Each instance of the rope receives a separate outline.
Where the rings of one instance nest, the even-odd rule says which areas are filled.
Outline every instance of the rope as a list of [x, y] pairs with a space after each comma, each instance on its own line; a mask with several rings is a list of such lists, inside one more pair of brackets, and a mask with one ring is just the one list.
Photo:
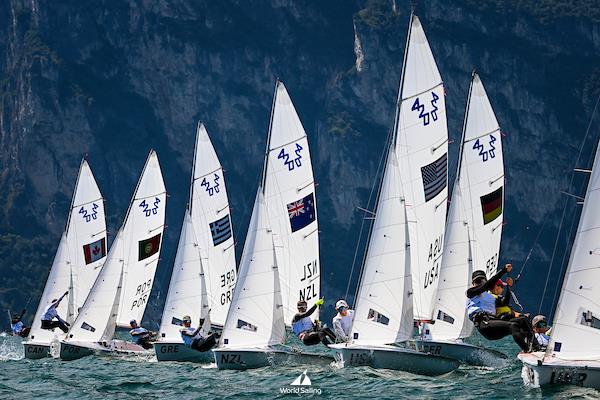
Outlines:
[[[547, 289], [547, 287], [553, 266], [554, 260], [559, 239], [567, 209], [569, 199], [567, 198], [564, 205], [562, 214], [553, 248], [551, 260], [546, 279], [538, 310], [538, 314], [540, 314], [544, 300]], [[583, 140], [579, 149], [578, 155], [575, 163], [577, 167], [577, 165], [581, 157], [590, 129], [600, 101], [600, 94], [599, 94], [596, 102], [587, 128]], [[575, 171], [572, 171], [570, 180], [568, 188], [572, 186], [575, 174]]]
[[[364, 227], [367, 214], [375, 215], [370, 211], [368, 209], [371, 204], [376, 188], [378, 189], [380, 185], [377, 179], [376, 179], [371, 189], [367, 203], [367, 209], [363, 209], [363, 215], [360, 228], [359, 235], [353, 258], [351, 269], [349, 276], [345, 293], [344, 298], [347, 298], [350, 288], [358, 254], [363, 234]], [[385, 159], [389, 150], [390, 142], [392, 134], [392, 129], [388, 133], [385, 144], [384, 149], [381, 154], [376, 173], [376, 177], [379, 177], [384, 159]], [[366, 256], [367, 249], [365, 247], [364, 255]], [[380, 193], [377, 189], [377, 195]], [[368, 243], [365, 245], [368, 246]]]
[[515, 285], [516, 284], [520, 278], [524, 270], [526, 265], [529, 260], [532, 253], [540, 237], [547, 222], [547, 218], [543, 224], [535, 239], [531, 248], [517, 276], [514, 280]]

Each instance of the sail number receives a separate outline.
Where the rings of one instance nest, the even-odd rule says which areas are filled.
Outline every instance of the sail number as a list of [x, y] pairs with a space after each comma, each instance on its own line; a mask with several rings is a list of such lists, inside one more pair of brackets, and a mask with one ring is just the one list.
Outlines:
[[235, 269], [231, 269], [231, 270], [220, 276], [221, 288], [226, 288], [224, 292], [221, 293], [220, 298], [220, 302], [222, 306], [232, 301], [233, 292], [236, 279], [236, 273]]
[[496, 254], [486, 261], [486, 275], [489, 276], [493, 275], [495, 273], [498, 260], [498, 255], [496, 252]]
[[485, 162], [492, 158], [495, 158], [495, 152], [496, 148], [494, 144], [497, 140], [494, 136], [490, 134], [487, 149], [485, 145], [480, 142], [480, 138], [476, 140], [472, 148], [473, 150], [478, 151], [478, 155], [482, 157], [482, 161]]
[[295, 150], [292, 150], [296, 157], [291, 158], [289, 152], [286, 152], [286, 148], [282, 148], [279, 153], [277, 158], [282, 160], [284, 164], [288, 167], [288, 171], [292, 171], [297, 167], [301, 167], [302, 163], [302, 157], [301, 153], [303, 148], [300, 144], [296, 143], [295, 146]]
[[158, 211], [159, 207], [159, 203], [162, 201], [157, 197], [155, 197], [154, 201], [146, 202], [146, 200], [143, 200], [139, 205], [146, 217], [150, 217], [152, 215], [156, 215]]
[[81, 214], [86, 223], [91, 221], [92, 220], [96, 220], [97, 218], [98, 211], [97, 210], [99, 206], [95, 203], [93, 203], [91, 208], [91, 212], [90, 212], [85, 208], [82, 206], [79, 211], [78, 213]]
[[152, 279], [148, 279], [148, 281], [143, 283], [138, 286], [135, 294], [135, 298], [132, 303], [131, 310], [133, 310], [135, 306], [138, 308], [146, 304], [149, 295], [152, 287]]
[[424, 286], [424, 290], [428, 287], [433, 284], [439, 275], [439, 269], [443, 246], [443, 234], [442, 234], [431, 243], [430, 242], [428, 258], [428, 264], [432, 266], [428, 268], [425, 273]]
[[300, 300], [306, 301], [317, 298], [318, 295], [314, 281], [318, 274], [318, 264], [317, 260], [315, 260], [303, 266], [303, 277], [299, 280], [304, 286], [300, 289], [299, 294]]
[[202, 181], [200, 185], [205, 188], [205, 191], [209, 194], [207, 195], [212, 196], [220, 191], [220, 185], [219, 183], [220, 177], [217, 173], [213, 174], [213, 180], [212, 182], [205, 177]]
[[[431, 102], [430, 100], [431, 107], [429, 107], [427, 112], [425, 105], [421, 103], [421, 101], [419, 97], [416, 98], [412, 106], [411, 110], [419, 112], [419, 118], [422, 119], [423, 126], [427, 126], [432, 120], [437, 122], [438, 116], [437, 112], [438, 110], [437, 101], [439, 100], [439, 96], [435, 92], [431, 92]], [[427, 103], [427, 101], [424, 102]]]

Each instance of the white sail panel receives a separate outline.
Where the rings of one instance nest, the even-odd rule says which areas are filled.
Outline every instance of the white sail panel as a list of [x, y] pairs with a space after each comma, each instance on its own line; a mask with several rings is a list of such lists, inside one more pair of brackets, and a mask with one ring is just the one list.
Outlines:
[[374, 224], [371, 234], [359, 289], [351, 335], [354, 343], [369, 344], [388, 344], [402, 341], [411, 337], [413, 326], [412, 299], [410, 295], [412, 288], [412, 279], [410, 273], [406, 216], [400, 181], [400, 172], [395, 151], [391, 149], [388, 158], [378, 202]]
[[148, 157], [133, 199], [128, 212], [125, 224], [127, 225], [125, 240], [125, 255], [123, 269], [123, 277], [117, 322], [117, 326], [129, 327], [130, 319], [141, 321], [149, 299], [159, 258], [163, 236], [166, 205], [166, 191], [156, 151], [151, 151]]
[[437, 322], [430, 327], [434, 339], [453, 339], [466, 337], [471, 334], [473, 327], [466, 317], [465, 306], [465, 292], [470, 284], [472, 271], [476, 269], [484, 270], [490, 276], [496, 273], [502, 232], [503, 216], [504, 167], [500, 129], [489, 100], [479, 76], [473, 73], [466, 110], [463, 137], [460, 154], [459, 167], [449, 213], [436, 307], [433, 315]]
[[597, 149], [590, 179], [588, 185], [577, 231], [573, 245], [552, 327], [551, 341], [547, 351], [554, 357], [566, 360], [596, 360], [600, 359], [600, 223], [600, 214], [597, 207], [600, 202], [600, 145]]
[[182, 326], [182, 317], [188, 314], [191, 318], [193, 326], [197, 326], [201, 317], [203, 308], [208, 309], [208, 304], [202, 301], [203, 295], [206, 291], [203, 275], [203, 270], [200, 255], [200, 249], [196, 237], [189, 212], [186, 210], [174, 264], [169, 288], [166, 300], [160, 328], [161, 337], [169, 341], [181, 341], [180, 330]]
[[65, 231], [62, 237], [35, 316], [32, 325], [32, 329], [29, 338], [37, 343], [49, 343], [55, 336], [54, 332], [41, 329], [41, 318], [46, 307], [55, 299], [59, 298], [65, 291], [69, 290], [69, 295], [63, 300], [58, 308], [58, 314], [69, 322], [73, 322], [106, 258], [106, 225], [103, 199], [87, 161], [83, 160], [80, 167]]
[[282, 246], [276, 246], [277, 259], [286, 324], [290, 326], [297, 309], [297, 302], [301, 299], [306, 300], [310, 308], [319, 297], [320, 287], [319, 237], [315, 187], [311, 159], [307, 137], [297, 114], [283, 83], [277, 82], [276, 92], [273, 104], [272, 117], [264, 179], [264, 190], [270, 224], [277, 241]]
[[420, 21], [416, 16], [412, 16], [408, 37], [399, 98], [399, 109], [397, 115], [395, 138], [396, 150], [399, 157], [403, 191], [405, 198], [409, 227], [411, 267], [414, 293], [413, 297], [415, 318], [421, 320], [431, 319], [438, 282], [439, 270], [442, 256], [447, 204], [447, 162], [448, 140], [445, 100], [443, 84]]
[[264, 196], [259, 188], [256, 199], [241, 260], [238, 279], [231, 307], [229, 311], [221, 338], [220, 347], [224, 348], [249, 347], [264, 347], [283, 343], [285, 339], [285, 329], [277, 263], [274, 250], [273, 235], [269, 227]]
[[223, 170], [207, 132], [203, 124], [199, 124], [197, 132], [190, 205], [193, 224], [200, 250], [207, 288], [207, 293], [212, 323], [223, 326], [232, 299], [236, 280], [236, 266], [233, 228]]

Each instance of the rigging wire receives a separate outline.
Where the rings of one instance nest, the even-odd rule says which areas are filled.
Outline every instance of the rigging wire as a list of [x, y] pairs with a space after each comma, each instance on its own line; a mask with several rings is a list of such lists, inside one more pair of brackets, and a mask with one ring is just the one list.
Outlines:
[[518, 282], [521, 277], [526, 265], [529, 260], [536, 245], [547, 222], [546, 218], [535, 239], [523, 264], [514, 281], [515, 285]]
[[[550, 264], [546, 278], [543, 292], [541, 297], [539, 306], [538, 311], [540, 315], [547, 288], [553, 265], [561, 230], [565, 217], [567, 209], [569, 199], [567, 198], [564, 205], [562, 214], [553, 248]], [[600, 94], [599, 94], [593, 110], [592, 115], [589, 122], [583, 139], [575, 163], [577, 167], [577, 165], [580, 159], [592, 125], [598, 106], [600, 102]], [[574, 169], [571, 173], [570, 181], [568, 187], [571, 188], [574, 180], [575, 172]]]

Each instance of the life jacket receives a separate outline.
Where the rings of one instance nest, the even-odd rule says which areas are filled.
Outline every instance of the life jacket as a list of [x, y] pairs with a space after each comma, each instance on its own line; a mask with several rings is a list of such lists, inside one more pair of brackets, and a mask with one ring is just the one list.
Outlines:
[[495, 302], [496, 298], [490, 293], [487, 291], [483, 293], [467, 300], [467, 313], [470, 321], [474, 315], [479, 312], [483, 312], [487, 313], [491, 315], [496, 315], [496, 306]]
[[[499, 306], [501, 307], [496, 307], [495, 315], [498, 316], [500, 316], [504, 314], [512, 314], [512, 309], [508, 306]], [[500, 296], [495, 294], [491, 293], [493, 297], [497, 300], [498, 300]]]
[[292, 330], [294, 334], [299, 335], [304, 332], [311, 330], [313, 327], [313, 323], [310, 317], [307, 316], [297, 321], [292, 324]]

